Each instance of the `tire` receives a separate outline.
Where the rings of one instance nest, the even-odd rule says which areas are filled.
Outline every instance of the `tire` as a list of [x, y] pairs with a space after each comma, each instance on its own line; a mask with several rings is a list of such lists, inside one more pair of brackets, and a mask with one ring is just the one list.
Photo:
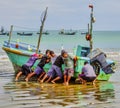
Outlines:
[[99, 62], [97, 61], [95, 61], [90, 64], [92, 65], [96, 75], [98, 76], [100, 74], [100, 70], [101, 66]]

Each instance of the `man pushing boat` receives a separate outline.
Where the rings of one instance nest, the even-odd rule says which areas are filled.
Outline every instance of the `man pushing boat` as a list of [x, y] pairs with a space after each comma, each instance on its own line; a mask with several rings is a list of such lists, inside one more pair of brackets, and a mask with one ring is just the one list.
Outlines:
[[45, 65], [46, 64], [50, 62], [51, 60], [50, 50], [47, 50], [45, 55], [43, 56], [42, 57], [35, 70], [35, 71], [27, 75], [27, 78], [26, 76], [25, 81], [28, 82], [31, 77], [35, 75], [39, 75], [40, 77], [39, 78], [43, 76], [44, 74], [45, 76], [45, 72], [43, 68]]
[[78, 75], [80, 81], [84, 84], [87, 82], [93, 82], [94, 84], [96, 77], [97, 77], [93, 68], [88, 62], [89, 61], [86, 61], [85, 60], [84, 65], [82, 69], [82, 73], [80, 75], [79, 73], [79, 77]]
[[31, 72], [32, 72], [32, 69], [31, 69], [34, 64], [36, 61], [37, 60], [40, 58], [41, 58], [42, 55], [40, 54], [33, 54], [29, 59], [26, 64], [23, 64], [21, 68], [20, 72], [18, 72], [18, 74], [16, 76], [15, 81], [18, 81], [19, 78], [22, 74], [26, 76]]
[[[15, 81], [18, 81], [20, 76], [23, 75], [28, 76], [32, 71], [32, 69], [31, 69], [35, 63], [36, 61], [37, 60], [42, 58], [44, 56], [41, 54], [33, 54], [29, 59], [27, 62], [28, 63], [23, 64], [20, 71], [21, 72], [17, 72], [19, 73], [16, 75]], [[50, 51], [51, 50], [46, 50], [46, 56], [49, 55]]]
[[[40, 81], [42, 83], [45, 81], [45, 79], [47, 79], [49, 77], [49, 78], [54, 78], [51, 82], [54, 84], [56, 81], [62, 79], [62, 71], [61, 70], [62, 69], [62, 66], [64, 64], [64, 58], [67, 58], [68, 56], [67, 52], [64, 50], [61, 51], [61, 55], [58, 56], [50, 69], [49, 69], [48, 73], [43, 77], [43, 79]], [[54, 78], [55, 73], [57, 76]]]

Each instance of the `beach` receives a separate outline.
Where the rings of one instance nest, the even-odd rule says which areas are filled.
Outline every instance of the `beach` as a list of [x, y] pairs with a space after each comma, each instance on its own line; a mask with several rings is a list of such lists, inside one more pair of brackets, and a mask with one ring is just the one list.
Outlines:
[[120, 86], [119, 88], [120, 81], [118, 80], [119, 78], [119, 74], [120, 68], [118, 64], [117, 65], [116, 71], [118, 71], [111, 77], [110, 81], [105, 81], [97, 82], [95, 86], [91, 85], [86, 85], [74, 84], [76, 85], [70, 84], [69, 86], [65, 86], [62, 84], [50, 84], [44, 83], [46, 84], [42, 84], [35, 82], [14, 82], [14, 73], [10, 61], [9, 63], [9, 59], [4, 57], [0, 59], [2, 61], [2, 65], [0, 62], [0, 67], [2, 67], [0, 71], [0, 86], [1, 84], [0, 91], [0, 108], [34, 108], [48, 108], [49, 105], [49, 108], [102, 108], [100, 107], [107, 108], [119, 108], [120, 94]]
[[[95, 85], [87, 84], [89, 85], [71, 84], [69, 86], [65, 86], [62, 84], [46, 84], [48, 83], [41, 84], [37, 82], [14, 82], [14, 71], [12, 65], [4, 51], [0, 49], [0, 97], [0, 108], [52, 108], [119, 108], [120, 94], [120, 82], [119, 78], [120, 68], [120, 50], [119, 46], [116, 45], [118, 41], [120, 32], [114, 33], [118, 34], [115, 36], [117, 37], [115, 41], [109, 40], [104, 40], [108, 37], [100, 37], [102, 33], [103, 34], [107, 32], [99, 32], [99, 36], [95, 38], [94, 43], [98, 43], [94, 45], [100, 48], [106, 53], [108, 58], [114, 60], [116, 64], [115, 74], [113, 74], [109, 81], [98, 81]], [[71, 49], [82, 40], [78, 41], [80, 33], [73, 37], [68, 37], [63, 36], [63, 37], [56, 35], [56, 32], [52, 32], [50, 36], [53, 35], [51, 38], [47, 36], [44, 36], [42, 40], [43, 40], [41, 44], [42, 50], [49, 48], [49, 49], [54, 48], [58, 47], [57, 52], [60, 48], [62, 43], [66, 49], [68, 49], [68, 51], [73, 51], [69, 49]], [[22, 39], [28, 42], [31, 40], [27, 37], [23, 38], [19, 37], [21, 42]], [[5, 37], [1, 37], [0, 40], [2, 44], [4, 39], [7, 39]], [[19, 38], [14, 36], [12, 40], [16, 40]], [[70, 44], [73, 39], [74, 43]], [[109, 39], [113, 39], [112, 35]], [[103, 44], [100, 43], [100, 39], [102, 39], [101, 40]], [[35, 37], [31, 37], [32, 40]], [[107, 41], [109, 43], [103, 43]], [[112, 44], [110, 43], [115, 43], [116, 41], [116, 44]], [[95, 34], [98, 33], [98, 32], [95, 32]], [[108, 33], [109, 34], [112, 34], [110, 33], [112, 32]], [[68, 39], [69, 38], [69, 41], [67, 41]], [[54, 39], [54, 41], [51, 40]], [[74, 41], [77, 40], [77, 42]]]

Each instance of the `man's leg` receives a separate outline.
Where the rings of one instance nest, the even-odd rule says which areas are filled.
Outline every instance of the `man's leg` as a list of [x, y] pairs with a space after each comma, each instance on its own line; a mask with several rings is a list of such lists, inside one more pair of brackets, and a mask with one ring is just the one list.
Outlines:
[[62, 84], [66, 85], [67, 79], [67, 75], [68, 71], [65, 67], [64, 74], [64, 83]]
[[62, 77], [62, 73], [60, 68], [56, 66], [54, 66], [54, 69], [57, 75], [57, 77], [51, 81], [54, 85], [55, 81], [60, 80]]
[[37, 73], [33, 72], [29, 74], [28, 75], [25, 79], [26, 82], [28, 82], [30, 78], [36, 74]]
[[48, 76], [46, 73], [42, 80], [40, 80], [40, 83], [43, 83]]
[[81, 84], [85, 84], [86, 82], [84, 79], [85, 76], [82, 74], [80, 74], [79, 76], [79, 80], [83, 83]]
[[50, 82], [51, 78], [52, 79], [51, 75], [46, 82], [46, 83]]
[[71, 78], [74, 74], [74, 69], [73, 68], [69, 68], [68, 71], [68, 75], [66, 85], [70, 85], [69, 84]]
[[52, 69], [50, 73], [48, 73], [48, 80], [46, 81], [47, 83], [51, 81], [51, 78], [52, 80], [55, 76], [56, 72], [54, 71], [54, 67], [53, 70]]
[[54, 85], [56, 83], [54, 82], [61, 79], [62, 78], [58, 76], [59, 77], [57, 77], [51, 81]]
[[39, 77], [38, 80], [39, 82], [40, 80], [46, 73], [44, 72], [42, 72]]
[[68, 75], [64, 74], [64, 83], [62, 84], [66, 85], [67, 80], [67, 76]]
[[52, 66], [49, 70], [48, 72], [43, 78], [40, 82], [43, 83], [44, 82], [46, 78], [51, 77], [54, 71], [54, 66], [52, 64]]
[[22, 74], [21, 70], [16, 76], [15, 81], [18, 81], [19, 78]]
[[66, 83], [66, 85], [69, 85], [69, 80], [70, 82], [71, 77], [72, 76], [68, 75]]

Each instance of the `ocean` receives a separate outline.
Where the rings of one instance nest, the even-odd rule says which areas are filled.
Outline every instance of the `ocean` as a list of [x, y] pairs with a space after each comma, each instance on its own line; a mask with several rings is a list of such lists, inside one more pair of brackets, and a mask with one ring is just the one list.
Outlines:
[[[10, 62], [5, 53], [2, 49], [2, 46], [5, 40], [9, 40], [7, 36], [0, 36], [0, 90], [0, 108], [49, 108], [102, 108], [119, 108], [120, 96], [120, 82], [119, 78], [120, 72], [120, 31], [94, 31], [93, 34], [93, 42], [94, 48], [99, 48], [103, 50], [107, 55], [108, 57], [116, 62], [116, 70], [115, 74], [113, 74], [109, 81], [105, 81], [97, 82], [95, 86], [91, 85], [81, 85], [77, 84], [75, 85], [71, 84], [68, 86], [63, 86], [63, 84], [46, 84], [48, 83], [41, 84], [37, 82], [14, 82], [14, 71]], [[62, 49], [60, 48], [63, 47], [69, 52], [72, 52], [73, 50], [78, 44], [86, 46], [89, 46], [89, 42], [85, 40], [85, 36], [80, 33], [84, 31], [77, 31], [76, 35], [69, 35], [71, 36], [63, 35], [59, 35], [57, 30], [51, 30], [53, 31], [49, 31], [51, 35], [43, 35], [41, 41], [40, 47], [41, 51], [45, 51], [46, 49], [50, 49], [58, 52]], [[17, 32], [13, 32], [12, 40], [15, 41], [23, 42], [35, 45], [37, 45], [38, 36], [35, 31], [33, 36], [19, 36], [18, 37]]]
[[[57, 33], [60, 31], [56, 30], [51, 30], [49, 35], [43, 35], [41, 41], [40, 48], [41, 50], [48, 49], [56, 50], [61, 49], [61, 45], [62, 46], [67, 50], [70, 50], [77, 46], [79, 44], [85, 46], [89, 46], [89, 42], [85, 40], [85, 35], [80, 34], [85, 31], [78, 30], [80, 31], [77, 31], [76, 35], [61, 35]], [[111, 48], [112, 49], [118, 49], [120, 48], [119, 44], [120, 36], [120, 31], [94, 31], [93, 34], [93, 44], [94, 48], [98, 48], [107, 49]], [[38, 34], [35, 33], [37, 32], [33, 32], [33, 36], [21, 36], [17, 35], [17, 32], [13, 32], [13, 35], [11, 40], [14, 41], [24, 42], [27, 43], [37, 46]], [[0, 36], [0, 46], [2, 46], [3, 42], [6, 40], [8, 40], [8, 37], [6, 36]]]

